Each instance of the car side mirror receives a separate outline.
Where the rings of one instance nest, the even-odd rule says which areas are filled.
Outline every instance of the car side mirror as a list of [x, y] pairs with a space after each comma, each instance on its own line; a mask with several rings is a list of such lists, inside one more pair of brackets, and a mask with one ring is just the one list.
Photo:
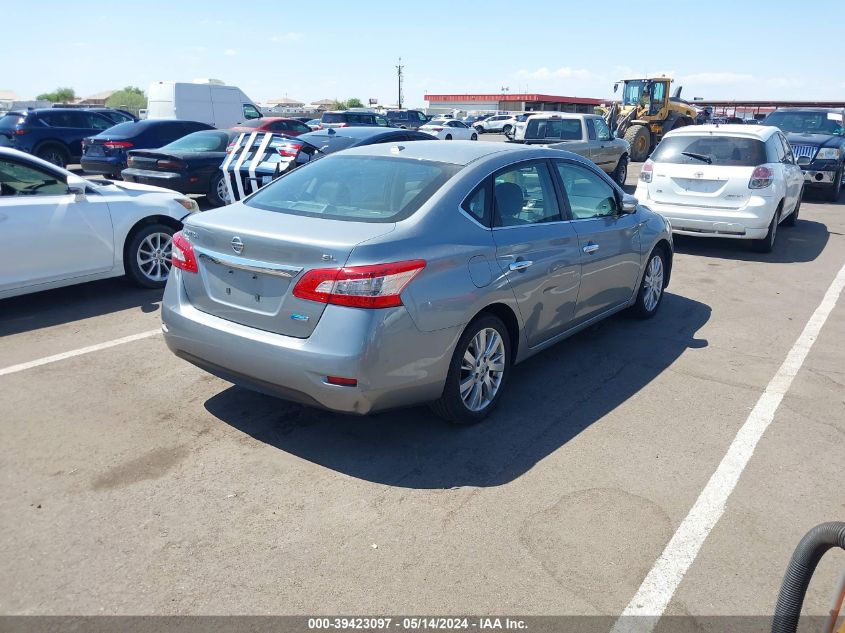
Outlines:
[[636, 213], [637, 209], [639, 203], [637, 198], [629, 194], [623, 194], [622, 198], [621, 207], [621, 214], [632, 214]]
[[87, 187], [87, 183], [85, 180], [74, 174], [70, 174], [68, 177], [66, 182], [69, 194], [74, 194], [77, 201], [85, 198]]

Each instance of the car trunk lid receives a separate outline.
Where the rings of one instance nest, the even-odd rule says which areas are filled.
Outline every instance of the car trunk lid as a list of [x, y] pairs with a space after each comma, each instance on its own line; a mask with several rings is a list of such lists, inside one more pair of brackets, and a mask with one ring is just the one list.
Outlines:
[[322, 315], [326, 304], [294, 297], [293, 290], [298, 279], [310, 269], [343, 267], [355, 245], [393, 231], [395, 224], [352, 222], [309, 217], [264, 210], [240, 204], [236, 204], [191, 218], [187, 223], [184, 232], [195, 249], [198, 267], [198, 274], [185, 273], [182, 277], [186, 292], [191, 302], [197, 309], [230, 321], [265, 331], [301, 338], [310, 336]]
[[736, 209], [746, 205], [752, 192], [748, 186], [754, 167], [742, 166], [708, 165], [702, 161], [701, 165], [662, 163], [654, 163], [652, 180], [648, 186], [650, 199], [658, 203], [727, 209]]

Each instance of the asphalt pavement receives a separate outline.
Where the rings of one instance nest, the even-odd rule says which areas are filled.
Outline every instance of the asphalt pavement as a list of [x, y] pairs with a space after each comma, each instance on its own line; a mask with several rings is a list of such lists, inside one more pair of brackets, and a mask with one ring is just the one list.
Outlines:
[[[517, 366], [508, 392], [488, 422], [467, 428], [451, 427], [419, 408], [359, 418], [318, 411], [237, 388], [174, 357], [157, 334], [0, 376], [0, 614], [430, 614], [619, 615], [625, 609], [711, 478], [845, 263], [845, 195], [835, 205], [807, 196], [795, 228], [782, 228], [773, 254], [755, 254], [742, 241], [677, 238], [673, 278], [659, 316], [646, 322], [618, 315]], [[839, 297], [709, 534], [668, 602], [667, 615], [770, 615], [787, 561], [802, 534], [820, 522], [845, 519], [845, 299]], [[0, 301], [0, 369], [158, 329], [161, 294], [114, 279]], [[839, 551], [823, 559], [804, 604], [807, 614], [826, 614], [845, 556]], [[636, 183], [639, 165], [631, 165], [629, 186]]]

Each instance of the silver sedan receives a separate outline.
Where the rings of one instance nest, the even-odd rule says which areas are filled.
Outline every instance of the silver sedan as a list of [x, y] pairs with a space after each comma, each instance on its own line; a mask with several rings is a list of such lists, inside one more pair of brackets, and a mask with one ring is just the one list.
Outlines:
[[436, 413], [456, 423], [473, 423], [485, 417], [504, 394], [513, 365], [620, 310], [628, 309], [645, 318], [656, 314], [671, 272], [673, 252], [671, 232], [665, 220], [637, 203], [591, 163], [569, 152], [501, 144], [423, 142], [369, 146], [341, 152], [293, 171], [238, 203], [189, 218], [173, 242], [173, 271], [166, 288], [161, 316], [166, 340], [173, 353], [226, 380], [287, 399], [342, 412], [362, 413], [428, 402]]

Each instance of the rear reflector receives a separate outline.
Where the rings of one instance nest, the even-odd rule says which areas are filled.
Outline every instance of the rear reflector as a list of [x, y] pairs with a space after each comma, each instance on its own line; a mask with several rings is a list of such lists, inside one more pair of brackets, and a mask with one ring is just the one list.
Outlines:
[[195, 252], [192, 246], [185, 237], [181, 231], [175, 233], [172, 239], [172, 248], [171, 261], [173, 266], [187, 272], [194, 273], [198, 272], [197, 262]]
[[357, 386], [357, 379], [333, 376], [327, 376], [325, 381], [329, 384], [341, 386], [348, 386], [353, 387]]
[[363, 308], [377, 308], [396, 307], [402, 305], [400, 294], [416, 275], [424, 269], [427, 264], [423, 259], [385, 264], [325, 269], [314, 269], [306, 272], [294, 287], [293, 294], [298, 298], [330, 304]]

